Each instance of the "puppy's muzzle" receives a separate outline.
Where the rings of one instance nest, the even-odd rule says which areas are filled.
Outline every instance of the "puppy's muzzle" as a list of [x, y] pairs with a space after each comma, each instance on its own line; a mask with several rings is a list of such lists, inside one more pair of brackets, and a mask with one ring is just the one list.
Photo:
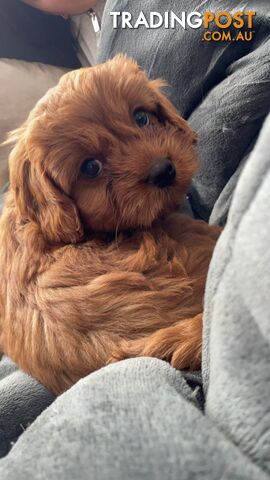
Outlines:
[[169, 159], [165, 158], [157, 161], [157, 163], [153, 166], [147, 179], [147, 183], [160, 188], [164, 188], [172, 185], [176, 175], [176, 171], [174, 165]]

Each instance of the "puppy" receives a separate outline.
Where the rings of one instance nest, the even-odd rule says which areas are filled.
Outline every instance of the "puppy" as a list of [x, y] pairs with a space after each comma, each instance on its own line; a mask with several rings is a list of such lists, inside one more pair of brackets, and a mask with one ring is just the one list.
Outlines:
[[16, 143], [10, 157], [10, 189], [6, 196], [0, 227], [0, 350], [10, 356], [20, 367], [40, 381], [56, 394], [63, 392], [79, 379], [113, 361], [136, 356], [154, 356], [168, 361], [176, 368], [199, 369], [201, 358], [203, 298], [209, 261], [219, 232], [205, 223], [173, 213], [182, 201], [198, 165], [195, 149], [196, 135], [161, 92], [162, 82], [149, 80], [135, 62], [121, 55], [102, 65], [69, 73], [34, 108], [25, 124], [11, 136]]

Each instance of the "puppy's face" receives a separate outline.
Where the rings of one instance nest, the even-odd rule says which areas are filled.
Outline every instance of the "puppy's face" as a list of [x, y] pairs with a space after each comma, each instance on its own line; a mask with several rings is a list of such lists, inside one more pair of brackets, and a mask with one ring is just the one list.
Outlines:
[[[134, 62], [122, 56], [118, 57], [102, 65], [69, 73], [62, 78], [58, 86], [47, 94], [34, 109], [23, 129], [23, 150], [17, 145], [10, 161], [11, 171], [11, 182], [16, 190], [19, 202], [23, 185], [18, 186], [18, 157], [23, 157], [28, 166], [22, 177], [28, 186], [28, 195], [23, 194], [23, 202], [34, 202], [37, 211], [42, 203], [51, 214], [60, 217], [52, 229], [65, 228], [61, 215], [76, 215], [75, 229], [81, 234], [82, 230], [110, 231], [147, 226], [179, 205], [197, 168], [197, 161], [194, 149], [195, 135], [189, 126], [177, 113], [160, 91], [163, 82], [149, 80]], [[38, 214], [41, 220], [47, 216], [44, 207], [44, 215]]]

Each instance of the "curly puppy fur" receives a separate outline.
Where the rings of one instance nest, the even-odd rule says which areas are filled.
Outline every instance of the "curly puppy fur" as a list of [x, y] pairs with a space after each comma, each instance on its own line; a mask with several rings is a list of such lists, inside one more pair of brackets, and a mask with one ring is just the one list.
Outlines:
[[[201, 356], [203, 297], [208, 266], [219, 231], [202, 222], [173, 213], [182, 201], [198, 165], [195, 149], [196, 136], [187, 123], [177, 113], [169, 101], [161, 92], [162, 82], [158, 80], [150, 81], [135, 62], [121, 55], [105, 64], [68, 73], [36, 106], [23, 126], [11, 135], [15, 145], [10, 157], [10, 189], [6, 196], [0, 227], [0, 350], [8, 355], [22, 368], [58, 395], [82, 377], [110, 362], [133, 356], [155, 356], [169, 361], [177, 368], [199, 368]], [[149, 173], [158, 160], [168, 158], [177, 170], [173, 183], [164, 189], [148, 183]], [[102, 173], [95, 178], [89, 178], [81, 171], [85, 158], [96, 158], [103, 167]], [[140, 128], [133, 119], [138, 108], [148, 113], [149, 124]]]

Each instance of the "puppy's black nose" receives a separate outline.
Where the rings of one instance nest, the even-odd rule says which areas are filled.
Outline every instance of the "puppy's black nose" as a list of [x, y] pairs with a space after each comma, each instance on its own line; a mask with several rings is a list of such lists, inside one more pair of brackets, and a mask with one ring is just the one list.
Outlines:
[[173, 164], [169, 159], [165, 158], [160, 160], [153, 166], [147, 179], [148, 183], [157, 187], [162, 188], [170, 186], [175, 178], [176, 174], [175, 168]]

